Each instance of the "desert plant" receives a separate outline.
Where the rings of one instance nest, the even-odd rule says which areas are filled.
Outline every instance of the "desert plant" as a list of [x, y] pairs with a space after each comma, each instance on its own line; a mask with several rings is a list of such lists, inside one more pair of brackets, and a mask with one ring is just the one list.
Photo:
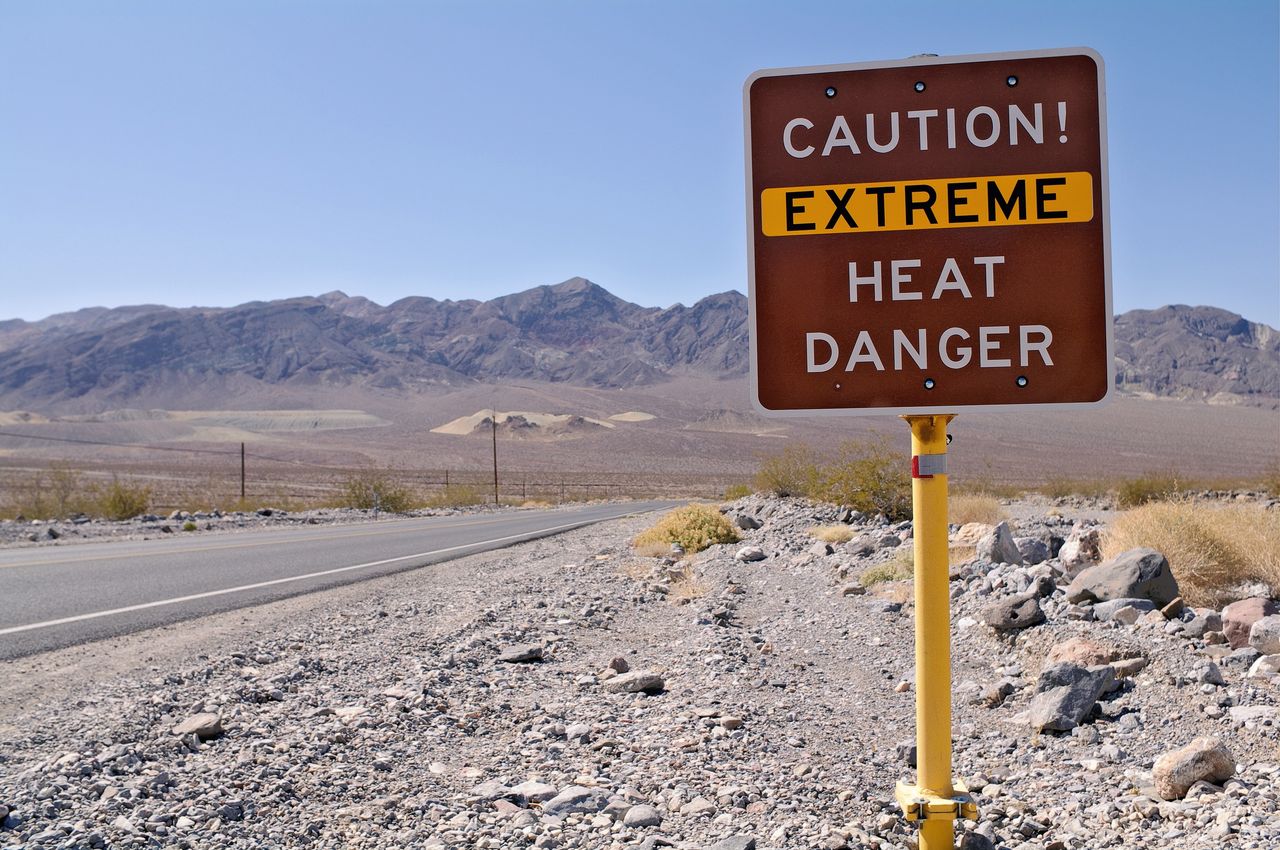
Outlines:
[[1169, 500], [1184, 491], [1186, 485], [1173, 473], [1148, 473], [1142, 476], [1121, 481], [1117, 488], [1116, 499], [1119, 506], [1123, 508], [1134, 508], [1150, 502]]
[[114, 520], [130, 519], [146, 512], [150, 504], [152, 493], [151, 487], [133, 482], [125, 481], [113, 476], [109, 483], [95, 490], [93, 502], [94, 508], [93, 512], [107, 519]]
[[489, 499], [489, 494], [481, 491], [478, 487], [467, 485], [455, 485], [450, 486], [440, 493], [432, 494], [421, 500], [422, 507], [431, 508], [438, 508], [468, 506], [486, 503]]
[[8, 486], [7, 503], [8, 512], [14, 516], [20, 516], [29, 519], [47, 519], [53, 517], [53, 508], [49, 496], [44, 472], [35, 471], [14, 481]]
[[673, 510], [664, 515], [654, 526], [638, 535], [633, 541], [633, 546], [650, 551], [661, 545], [669, 552], [671, 544], [678, 544], [686, 553], [691, 554], [702, 550], [713, 544], [731, 543], [738, 540], [737, 532], [724, 516], [713, 506], [705, 504], [690, 504]]
[[909, 470], [899, 453], [894, 452], [882, 437], [846, 441], [840, 445], [836, 461], [821, 469], [815, 497], [837, 504], [848, 505], [864, 512], [881, 514], [893, 521], [911, 518], [911, 482]]
[[829, 543], [844, 543], [853, 538], [853, 531], [849, 526], [841, 524], [818, 526], [807, 529], [810, 535], [821, 541]]
[[998, 499], [991, 495], [979, 493], [957, 493], [950, 495], [948, 502], [949, 522], [960, 525], [976, 522], [994, 525], [1005, 519], [1006, 515]]
[[1150, 502], [1122, 514], [1113, 521], [1103, 538], [1103, 557], [1111, 558], [1132, 548], [1147, 547], [1157, 550], [1166, 557], [1177, 581], [1182, 596], [1189, 604], [1216, 608], [1233, 601], [1242, 585], [1259, 582], [1267, 586], [1272, 597], [1280, 597], [1280, 512], [1246, 504], [1218, 505], [1190, 500]]
[[813, 496], [817, 490], [820, 476], [817, 458], [812, 450], [802, 442], [786, 447], [780, 452], [763, 458], [755, 478], [755, 486], [757, 490], [780, 496]]
[[911, 580], [914, 576], [914, 562], [912, 553], [901, 551], [896, 553], [892, 559], [865, 569], [859, 576], [859, 582], [864, 586], [869, 587], [876, 584], [887, 582]]
[[183, 524], [182, 528], [184, 532], [192, 532], [196, 531], [198, 527], [196, 523], [193, 521], [188, 520]]
[[751, 486], [741, 483], [729, 485], [725, 490], [723, 498], [727, 501], [732, 501], [747, 497], [752, 494]]
[[351, 473], [339, 485], [338, 504], [342, 507], [366, 510], [375, 509], [395, 513], [402, 513], [412, 509], [414, 505], [413, 493], [409, 488], [393, 481], [389, 471], [368, 468]]

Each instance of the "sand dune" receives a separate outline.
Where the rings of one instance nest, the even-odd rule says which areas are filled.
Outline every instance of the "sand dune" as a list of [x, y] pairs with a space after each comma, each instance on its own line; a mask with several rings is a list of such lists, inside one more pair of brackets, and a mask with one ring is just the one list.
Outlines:
[[[554, 414], [538, 412], [516, 411], [500, 411], [495, 414], [499, 426], [516, 423], [550, 431], [572, 425], [575, 421], [609, 429], [616, 428], [614, 424], [598, 419], [567, 414]], [[492, 411], [480, 411], [468, 416], [461, 417], [431, 430], [433, 434], [466, 435], [473, 432], [492, 415]]]

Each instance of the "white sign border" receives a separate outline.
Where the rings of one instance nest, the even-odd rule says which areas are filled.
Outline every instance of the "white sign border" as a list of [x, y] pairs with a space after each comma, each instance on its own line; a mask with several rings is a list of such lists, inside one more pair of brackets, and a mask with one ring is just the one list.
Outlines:
[[[1096, 50], [1086, 47], [1073, 47], [996, 53], [947, 56], [922, 55], [896, 60], [758, 70], [749, 76], [743, 85], [744, 155], [748, 265], [748, 299], [750, 354], [750, 396], [756, 412], [768, 417], [869, 416], [1026, 411], [1075, 411], [1099, 408], [1109, 403], [1115, 395], [1115, 363], [1109, 189], [1107, 111], [1104, 59]], [[1106, 325], [1107, 390], [1099, 400], [1084, 402], [1034, 403], [1011, 403], [995, 405], [956, 405], [921, 407], [862, 407], [777, 410], [764, 406], [759, 399], [755, 251], [755, 202], [752, 175], [750, 97], [752, 85], [761, 78], [902, 67], [930, 66], [1082, 55], [1093, 60], [1097, 68], [1100, 149], [1101, 199]]]

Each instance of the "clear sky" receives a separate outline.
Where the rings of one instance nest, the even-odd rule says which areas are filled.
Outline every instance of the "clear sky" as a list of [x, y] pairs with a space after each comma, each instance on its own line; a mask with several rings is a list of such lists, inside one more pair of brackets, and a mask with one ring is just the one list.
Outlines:
[[1114, 285], [1116, 311], [1174, 303], [1213, 304], [1280, 327], [1279, 8], [1275, 0], [1048, 2], [695, 2], [413, 2], [294, 0], [239, 2], [0, 2], [0, 318], [34, 318], [95, 304], [227, 305], [342, 289], [384, 303], [409, 295], [482, 299], [581, 275], [638, 304], [663, 306], [746, 285], [741, 87], [748, 74], [761, 68], [1085, 45], [1100, 51], [1107, 63]]

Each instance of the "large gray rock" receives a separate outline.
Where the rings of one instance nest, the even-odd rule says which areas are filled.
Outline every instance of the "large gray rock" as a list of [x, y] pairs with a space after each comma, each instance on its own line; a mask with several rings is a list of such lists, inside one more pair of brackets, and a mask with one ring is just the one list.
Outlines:
[[509, 647], [498, 656], [497, 661], [507, 663], [533, 663], [543, 660], [544, 650], [540, 644], [527, 644]]
[[576, 813], [586, 813], [593, 814], [602, 810], [609, 804], [609, 794], [603, 790], [578, 786], [569, 786], [544, 804], [542, 811], [545, 816], [560, 816]]
[[1108, 562], [1086, 569], [1076, 576], [1066, 591], [1068, 602], [1099, 601], [1135, 598], [1150, 600], [1157, 607], [1163, 607], [1180, 595], [1176, 581], [1165, 557], [1153, 549], [1139, 548], [1125, 552]]
[[754, 837], [742, 835], [738, 835], [724, 839], [714, 845], [709, 846], [707, 850], [756, 850], [756, 841]]
[[1131, 598], [1120, 598], [1097, 603], [1093, 607], [1095, 618], [1100, 621], [1107, 621], [1112, 619], [1118, 611], [1128, 607], [1134, 608], [1142, 614], [1156, 609], [1156, 604], [1147, 599]]
[[1029, 566], [1037, 565], [1047, 560], [1051, 557], [1050, 547], [1041, 539], [1033, 537], [1018, 537], [1014, 540], [1021, 557], [1022, 563]]
[[634, 805], [626, 811], [623, 820], [624, 826], [635, 828], [660, 826], [663, 819], [661, 813], [654, 807], [646, 804]]
[[1161, 755], [1154, 763], [1153, 776], [1156, 792], [1165, 800], [1182, 799], [1191, 786], [1200, 781], [1219, 784], [1234, 775], [1236, 765], [1233, 757], [1219, 739], [1201, 736], [1182, 748]]
[[1093, 708], [1100, 696], [1112, 688], [1115, 681], [1114, 670], [1109, 666], [1082, 667], [1067, 662], [1046, 666], [1037, 681], [1036, 693], [1026, 715], [1034, 731], [1068, 731], [1078, 726]]
[[978, 542], [976, 548], [976, 558], [992, 563], [1006, 563], [1018, 565], [1022, 564], [1022, 556], [1007, 523], [1001, 522]]
[[217, 713], [199, 713], [189, 717], [174, 726], [171, 731], [173, 735], [185, 738], [187, 735], [194, 734], [202, 741], [214, 739], [221, 736], [224, 732], [222, 724], [222, 719]]
[[1224, 608], [1221, 614], [1224, 632], [1233, 650], [1249, 645], [1249, 635], [1253, 624], [1264, 617], [1280, 614], [1280, 603], [1264, 597], [1251, 597], [1231, 603]]
[[1101, 544], [1100, 534], [1097, 528], [1086, 528], [1076, 525], [1058, 552], [1058, 557], [1067, 575], [1072, 575], [1100, 561]]
[[986, 624], [999, 631], [1016, 631], [1045, 622], [1045, 616], [1035, 595], [1023, 595], [1006, 597], [990, 604], [983, 609], [982, 618]]

